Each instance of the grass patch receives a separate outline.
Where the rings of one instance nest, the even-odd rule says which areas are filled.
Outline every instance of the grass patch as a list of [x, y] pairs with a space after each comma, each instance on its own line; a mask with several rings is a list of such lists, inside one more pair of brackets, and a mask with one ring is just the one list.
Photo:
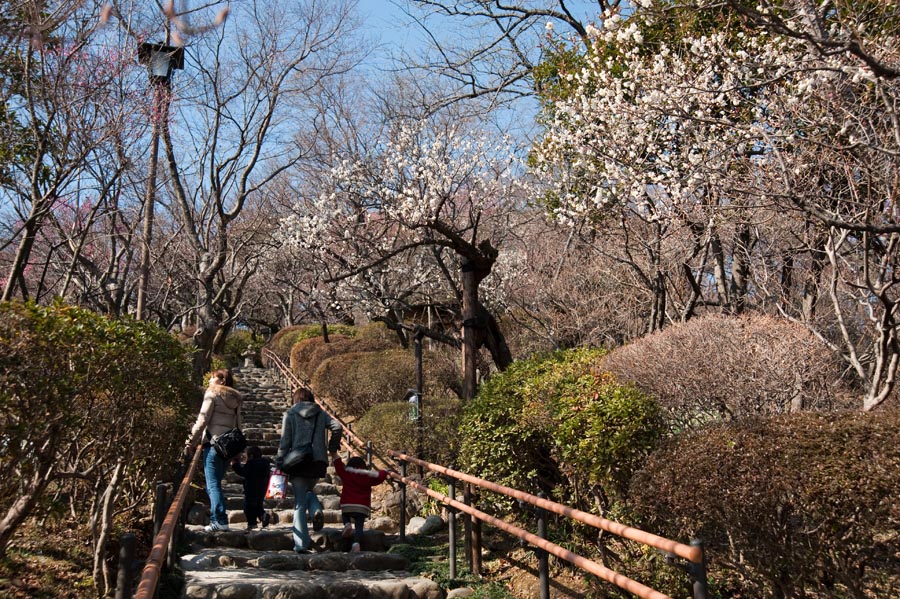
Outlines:
[[449, 543], [446, 535], [437, 535], [433, 536], [416, 536], [408, 537], [408, 542], [391, 546], [387, 553], [397, 554], [407, 558], [410, 563], [409, 572], [434, 580], [445, 591], [466, 586], [474, 590], [473, 599], [514, 599], [514, 595], [507, 590], [504, 584], [475, 576], [466, 568], [462, 540], [457, 547], [457, 557], [456, 578], [450, 578]]

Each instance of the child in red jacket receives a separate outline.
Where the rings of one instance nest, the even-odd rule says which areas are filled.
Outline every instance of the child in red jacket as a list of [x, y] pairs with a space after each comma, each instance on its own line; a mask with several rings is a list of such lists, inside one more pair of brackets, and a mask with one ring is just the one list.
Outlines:
[[345, 466], [340, 457], [335, 454], [333, 464], [342, 484], [340, 500], [342, 516], [344, 526], [342, 537], [346, 539], [353, 537], [352, 552], [359, 552], [363, 538], [364, 522], [371, 512], [371, 489], [385, 480], [388, 475], [388, 471], [368, 469], [364, 460], [360, 457], [351, 457]]

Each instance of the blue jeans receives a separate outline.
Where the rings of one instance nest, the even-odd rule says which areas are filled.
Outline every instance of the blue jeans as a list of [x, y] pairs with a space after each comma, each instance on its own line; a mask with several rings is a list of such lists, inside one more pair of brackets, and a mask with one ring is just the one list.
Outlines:
[[210, 523], [214, 522], [226, 526], [228, 522], [224, 498], [221, 487], [221, 482], [227, 470], [227, 464], [225, 460], [219, 456], [217, 452], [209, 446], [203, 449], [203, 455], [204, 473], [206, 481], [206, 488], [210, 501]]
[[318, 511], [322, 511], [322, 506], [313, 490], [318, 479], [297, 477], [292, 477], [290, 481], [293, 490], [294, 502], [293, 529], [292, 528], [294, 546], [294, 550], [308, 550], [313, 543], [308, 531], [308, 514], [314, 514]]

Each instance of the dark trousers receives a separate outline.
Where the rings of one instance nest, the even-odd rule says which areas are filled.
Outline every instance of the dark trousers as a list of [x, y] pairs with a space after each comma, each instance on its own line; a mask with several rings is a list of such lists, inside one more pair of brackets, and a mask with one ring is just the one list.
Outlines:
[[265, 513], [264, 508], [264, 497], [253, 497], [245, 495], [243, 511], [246, 517], [248, 527], [255, 527], [258, 520], [261, 525], [263, 521]]
[[354, 529], [353, 542], [358, 543], [362, 545], [365, 518], [366, 518], [365, 514], [359, 513], [342, 513], [342, 522], [346, 525], [352, 521], [354, 524]]

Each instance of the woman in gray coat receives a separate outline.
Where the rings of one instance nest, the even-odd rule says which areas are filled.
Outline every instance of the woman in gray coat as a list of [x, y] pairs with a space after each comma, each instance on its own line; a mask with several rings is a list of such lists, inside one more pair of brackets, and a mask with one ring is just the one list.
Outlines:
[[[324, 474], [330, 453], [335, 452], [340, 448], [342, 425], [331, 417], [315, 403], [312, 392], [305, 388], [297, 388], [293, 395], [294, 405], [283, 415], [282, 434], [275, 463], [282, 470], [285, 456], [293, 450], [300, 450], [311, 445], [313, 470], [319, 469]], [[308, 514], [312, 514], [315, 531], [320, 530], [324, 523], [322, 507], [313, 490], [319, 478], [308, 471], [301, 474], [286, 473], [290, 477], [294, 498], [293, 534], [294, 550], [300, 553], [306, 553], [311, 550], [312, 540], [308, 531]], [[326, 430], [330, 430], [330, 436], [326, 435]]]

